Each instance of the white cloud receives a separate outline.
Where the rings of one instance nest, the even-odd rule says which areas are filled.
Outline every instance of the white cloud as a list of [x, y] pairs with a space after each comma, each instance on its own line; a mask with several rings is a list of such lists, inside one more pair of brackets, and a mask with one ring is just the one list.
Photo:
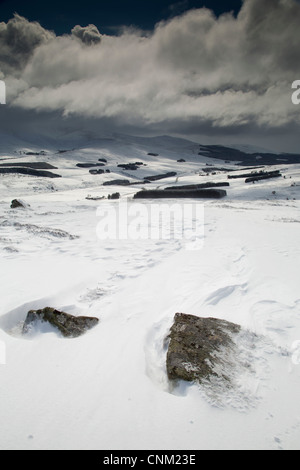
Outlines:
[[[21, 108], [51, 111], [60, 110], [63, 114], [116, 118], [120, 121], [134, 125], [149, 125], [175, 121], [178, 125], [196, 122], [200, 125], [207, 123], [217, 128], [251, 125], [277, 127], [299, 122], [299, 111], [291, 102], [291, 83], [300, 76], [300, 5], [294, 0], [245, 0], [237, 19], [229, 13], [217, 19], [208, 9], [192, 10], [167, 22], [159, 23], [151, 35], [146, 36], [126, 29], [120, 37], [101, 36], [97, 28], [91, 25], [85, 28], [76, 25], [71, 35], [56, 37], [36, 24], [18, 17], [15, 27], [25, 28], [31, 38], [24, 53], [12, 72], [13, 62], [9, 63], [7, 82], [11, 84], [7, 101]], [[0, 30], [0, 39], [5, 27], [2, 22]], [[21, 66], [22, 76], [18, 77]], [[1, 63], [6, 58], [2, 54]]]
[[86, 27], [82, 27], [78, 25], [77, 25], [72, 29], [72, 33], [75, 37], [79, 38], [82, 42], [88, 45], [97, 44], [101, 42], [101, 35], [98, 29], [95, 25], [90, 24]]

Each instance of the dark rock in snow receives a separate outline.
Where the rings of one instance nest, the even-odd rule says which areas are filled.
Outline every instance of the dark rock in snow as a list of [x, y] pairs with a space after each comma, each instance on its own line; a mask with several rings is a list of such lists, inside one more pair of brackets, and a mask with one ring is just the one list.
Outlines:
[[209, 182], [207, 183], [193, 184], [189, 185], [185, 185], [179, 186], [180, 185], [165, 188], [165, 190], [187, 190], [202, 189], [218, 187], [229, 187], [230, 185], [230, 183], [226, 182], [219, 182], [217, 183]]
[[62, 312], [52, 308], [47, 307], [40, 310], [32, 310], [28, 312], [26, 319], [23, 326], [23, 335], [29, 332], [32, 326], [38, 322], [47, 322], [56, 328], [61, 332], [64, 337], [77, 337], [83, 334], [88, 330], [92, 328], [98, 324], [99, 319], [95, 317], [75, 316]]
[[150, 182], [144, 181], [138, 181], [130, 182], [129, 180], [121, 179], [115, 179], [117, 180], [112, 180], [104, 182], [103, 185], [104, 186], [115, 186], [113, 185], [120, 186], [127, 186], [139, 184], [146, 184]]
[[21, 208], [25, 209], [29, 207], [31, 207], [23, 201], [22, 201], [18, 199], [14, 199], [11, 203], [11, 209]]
[[160, 180], [165, 178], [174, 177], [178, 174], [175, 172], [167, 172], [169, 173], [158, 175], [154, 175], [146, 177], [144, 177], [144, 180], [151, 181], [155, 181]]
[[120, 197], [120, 193], [116, 192], [118, 193], [114, 193], [110, 195], [108, 195], [108, 199], [114, 199], [112, 200], [119, 199]]
[[126, 170], [129, 170], [134, 171], [139, 169], [139, 164], [133, 163], [130, 163], [126, 164], [120, 164], [117, 166]]
[[93, 196], [95, 197], [88, 195], [85, 199], [87, 200], [96, 201], [105, 199], [105, 196]]
[[282, 177], [282, 175], [279, 171], [275, 171], [273, 172], [269, 172], [261, 175], [253, 176], [250, 177], [245, 179], [245, 183], [255, 182], [257, 181], [269, 179], [274, 178]]
[[228, 179], [248, 178], [244, 181], [248, 182], [252, 182], [253, 180], [266, 179], [275, 177], [279, 177], [283, 176], [281, 175], [279, 170], [274, 170], [276, 171], [262, 171], [249, 173], [236, 175], [228, 175]]
[[78, 167], [81, 168], [89, 168], [105, 166], [104, 163], [79, 163], [75, 165]]
[[166, 198], [170, 199], [185, 198], [199, 198], [204, 199], [210, 198], [217, 199], [225, 197], [227, 194], [225, 190], [217, 189], [197, 189], [193, 190], [193, 189], [184, 190], [180, 189], [181, 190], [143, 190], [139, 192], [134, 195], [134, 199], [150, 199], [152, 198], [157, 199]]
[[11, 167], [7, 168], [1, 167], [0, 170], [0, 174], [18, 174], [32, 176], [48, 178], [59, 178], [62, 176], [49, 171], [45, 171], [24, 167]]
[[130, 181], [129, 180], [117, 179], [118, 180], [113, 180], [107, 181], [103, 183], [103, 186], [118, 185], [122, 186], [126, 186], [130, 185]]
[[[223, 357], [226, 357], [226, 351], [234, 349], [233, 336], [239, 333], [241, 329], [239, 325], [219, 319], [211, 318], [202, 318], [177, 312], [169, 335], [170, 341], [167, 354], [167, 371], [169, 380], [176, 380], [195, 381], [200, 383], [204, 380], [208, 380], [212, 376], [217, 376], [227, 380], [226, 373], [226, 367], [222, 368]], [[228, 360], [225, 365], [228, 369]]]
[[22, 162], [18, 163], [16, 162], [12, 162], [10, 163], [0, 164], [0, 167], [9, 167], [13, 168], [14, 167], [25, 168], [29, 168], [33, 169], [40, 170], [57, 169], [58, 168], [46, 162]]
[[105, 173], [106, 172], [102, 169], [91, 169], [93, 170], [89, 170], [89, 173], [93, 175], [97, 175]]

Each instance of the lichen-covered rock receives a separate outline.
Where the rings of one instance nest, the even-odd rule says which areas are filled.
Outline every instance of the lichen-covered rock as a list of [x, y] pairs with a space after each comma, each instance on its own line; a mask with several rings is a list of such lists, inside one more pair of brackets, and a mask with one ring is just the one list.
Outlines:
[[[200, 383], [204, 380], [209, 380], [210, 376], [217, 375], [223, 379], [227, 380], [226, 371], [228, 368], [228, 356], [227, 351], [234, 348], [233, 335], [240, 332], [240, 326], [220, 319], [210, 318], [202, 318], [177, 312], [169, 336], [170, 340], [167, 355], [167, 371], [169, 380], [174, 380], [178, 379], [188, 381], [195, 381]], [[226, 367], [222, 368], [223, 355]]]
[[32, 310], [28, 312], [26, 319], [23, 326], [23, 335], [29, 332], [36, 322], [47, 322], [57, 329], [61, 332], [63, 336], [68, 337], [77, 337], [83, 334], [88, 330], [92, 328], [98, 324], [99, 319], [95, 317], [78, 316], [78, 317], [62, 312], [52, 308], [47, 307], [40, 310]]

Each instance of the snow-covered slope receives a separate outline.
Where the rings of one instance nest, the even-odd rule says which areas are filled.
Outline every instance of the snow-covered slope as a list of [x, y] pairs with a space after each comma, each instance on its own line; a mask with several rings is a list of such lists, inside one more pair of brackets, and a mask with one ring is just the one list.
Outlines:
[[[0, 394], [0, 449], [298, 449], [300, 440], [300, 407], [299, 402], [300, 370], [297, 349], [300, 338], [299, 249], [300, 165], [279, 165], [283, 177], [246, 185], [243, 179], [227, 180], [227, 174], [216, 169], [224, 166], [237, 172], [238, 166], [198, 155], [199, 145], [192, 142], [164, 137], [148, 139], [125, 136], [109, 136], [65, 148], [11, 146], [1, 157], [1, 164], [12, 160], [17, 162], [46, 161], [55, 166], [62, 178], [50, 179], [16, 175], [0, 175], [0, 253], [1, 257], [0, 364], [1, 389]], [[246, 330], [239, 343], [242, 361], [248, 367], [242, 367], [234, 390], [219, 389], [214, 393], [207, 387], [181, 385], [173, 390], [167, 380], [165, 367], [166, 349], [165, 339], [176, 312], [221, 318], [238, 323]], [[230, 181], [226, 199], [184, 202], [199, 215], [195, 225], [200, 243], [192, 245], [185, 239], [139, 237], [130, 232], [128, 237], [102, 237], [98, 227], [104, 213], [115, 224], [119, 207], [133, 207], [132, 195], [145, 185], [121, 186], [102, 186], [103, 181], [123, 178], [141, 182], [143, 177], [175, 170], [176, 176], [147, 185], [152, 188], [188, 183]], [[21, 327], [29, 309], [47, 306], [55, 307], [72, 314], [98, 316], [100, 324], [78, 339], [64, 339], [50, 329], [26, 337], [21, 335]], [[105, 157], [110, 173], [92, 176], [87, 169], [75, 167], [77, 163], [96, 162]], [[143, 201], [144, 215], [139, 221], [144, 229], [159, 222], [149, 216], [154, 205], [160, 201]], [[10, 201], [19, 197], [31, 205], [28, 210], [10, 210]], [[145, 163], [136, 171], [124, 170], [116, 165], [136, 161]], [[108, 200], [107, 195], [117, 191], [122, 195], [119, 201]], [[14, 152], [35, 152], [46, 151], [40, 157]], [[216, 167], [207, 175], [202, 171], [208, 165]]]

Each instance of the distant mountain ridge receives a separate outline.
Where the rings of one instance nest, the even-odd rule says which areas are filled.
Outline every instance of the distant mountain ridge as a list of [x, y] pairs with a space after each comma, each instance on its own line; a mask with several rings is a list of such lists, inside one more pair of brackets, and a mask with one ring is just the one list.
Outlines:
[[231, 162], [235, 161], [244, 166], [252, 165], [277, 165], [281, 163], [288, 164], [300, 164], [300, 154], [280, 153], [282, 154], [267, 153], [261, 152], [249, 153], [233, 148], [220, 145], [200, 145], [200, 149], [199, 154], [210, 158], [218, 159]]
[[196, 155], [211, 159], [221, 160], [225, 162], [238, 164], [242, 166], [258, 166], [288, 164], [300, 164], [300, 153], [274, 153], [268, 150], [261, 150], [257, 147], [244, 145], [240, 147], [234, 144], [230, 146], [220, 145], [204, 145], [185, 138], [165, 135], [149, 136], [138, 136], [126, 134], [112, 133], [105, 134], [100, 132], [87, 133], [82, 131], [59, 132], [52, 135], [36, 134], [24, 135], [10, 134], [0, 131], [0, 160], [5, 162], [8, 157], [18, 158], [33, 155], [44, 156], [47, 160], [56, 154], [62, 154], [68, 152], [77, 153], [85, 149], [96, 149], [119, 154], [120, 158], [138, 158], [145, 153], [148, 157], [155, 153], [157, 159], [166, 154], [175, 159], [182, 158], [192, 158], [195, 163], [200, 159]]

